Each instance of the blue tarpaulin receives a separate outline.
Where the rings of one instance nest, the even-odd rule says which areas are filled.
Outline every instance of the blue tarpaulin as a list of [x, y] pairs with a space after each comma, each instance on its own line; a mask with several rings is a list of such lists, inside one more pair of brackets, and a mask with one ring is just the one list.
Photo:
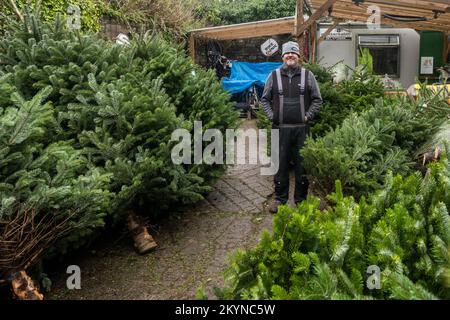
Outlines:
[[231, 94], [242, 92], [250, 88], [255, 84], [260, 87], [264, 87], [267, 78], [271, 72], [282, 65], [282, 63], [274, 62], [252, 63], [246, 62], [232, 61], [231, 70], [231, 74], [229, 78], [223, 78], [222, 85], [225, 90]]

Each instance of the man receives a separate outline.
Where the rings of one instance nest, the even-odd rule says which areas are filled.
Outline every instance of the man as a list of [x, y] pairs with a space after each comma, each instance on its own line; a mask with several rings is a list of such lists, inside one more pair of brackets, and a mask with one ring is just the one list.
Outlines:
[[268, 210], [272, 213], [276, 213], [279, 205], [285, 204], [288, 200], [289, 192], [289, 165], [292, 160], [295, 167], [295, 187], [294, 200], [296, 204], [306, 199], [308, 184], [299, 151], [303, 147], [306, 137], [309, 132], [309, 124], [319, 112], [322, 102], [320, 90], [314, 75], [309, 71], [299, 66], [299, 48], [297, 43], [291, 41], [282, 45], [282, 54], [283, 66], [273, 72], [267, 79], [261, 100], [261, 104], [264, 111], [271, 120], [274, 129], [279, 129], [279, 169], [274, 178], [275, 186], [275, 199]]

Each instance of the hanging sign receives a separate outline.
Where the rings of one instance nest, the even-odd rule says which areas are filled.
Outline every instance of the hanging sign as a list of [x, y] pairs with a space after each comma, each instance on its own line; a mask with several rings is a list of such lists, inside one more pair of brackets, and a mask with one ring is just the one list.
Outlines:
[[279, 48], [278, 43], [273, 39], [268, 39], [268, 40], [264, 42], [261, 46], [261, 50], [264, 55], [267, 56], [271, 56], [277, 52]]
[[433, 74], [434, 57], [421, 57], [421, 64], [420, 73], [423, 74]]

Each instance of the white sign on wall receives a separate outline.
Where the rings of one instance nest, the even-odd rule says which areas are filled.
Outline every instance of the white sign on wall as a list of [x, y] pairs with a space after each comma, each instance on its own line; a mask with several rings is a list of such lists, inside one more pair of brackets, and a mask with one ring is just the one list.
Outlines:
[[[334, 28], [330, 33], [324, 40], [333, 41], [352, 40], [352, 34], [350, 31], [340, 28]], [[320, 32], [320, 36], [324, 33], [327, 29], [321, 29]]]
[[421, 57], [421, 64], [420, 73], [423, 74], [433, 74], [434, 57]]
[[264, 55], [267, 56], [271, 56], [277, 52], [279, 48], [278, 43], [273, 39], [268, 39], [268, 40], [264, 42], [261, 46], [261, 50]]

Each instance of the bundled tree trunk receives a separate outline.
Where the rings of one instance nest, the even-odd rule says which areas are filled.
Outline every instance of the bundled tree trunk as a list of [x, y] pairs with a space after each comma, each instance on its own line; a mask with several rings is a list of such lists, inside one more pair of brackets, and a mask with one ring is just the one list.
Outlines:
[[440, 157], [442, 153], [442, 149], [440, 147], [436, 147], [433, 151], [425, 153], [423, 156], [423, 158], [422, 165], [424, 166], [428, 163], [430, 162], [439, 160]]
[[14, 297], [21, 300], [43, 300], [44, 296], [35, 285], [32, 279], [31, 279], [24, 270], [12, 273], [9, 278], [10, 280], [13, 293]]
[[43, 300], [44, 295], [40, 293], [38, 288], [27, 274], [25, 270], [29, 270], [41, 259], [43, 252], [51, 246], [55, 240], [63, 236], [68, 230], [67, 220], [57, 221], [51, 218], [41, 219], [37, 218], [37, 211], [33, 209], [29, 210], [21, 210], [18, 206], [16, 218], [9, 220], [4, 220], [0, 219], [0, 284], [10, 284], [12, 292], [14, 297], [21, 300]]
[[141, 254], [147, 253], [157, 247], [157, 245], [153, 238], [149, 233], [142, 218], [137, 216], [132, 211], [128, 216], [128, 227], [132, 235], [134, 241], [134, 245], [137, 251]]

